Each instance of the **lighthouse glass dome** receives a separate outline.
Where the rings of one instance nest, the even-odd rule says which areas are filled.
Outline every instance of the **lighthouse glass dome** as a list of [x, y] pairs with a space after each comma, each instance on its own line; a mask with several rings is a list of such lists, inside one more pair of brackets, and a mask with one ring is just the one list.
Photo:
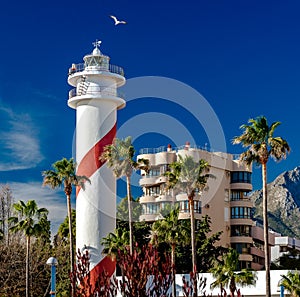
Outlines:
[[98, 48], [97, 51], [94, 50], [92, 55], [86, 55], [84, 58], [84, 64], [85, 68], [98, 68], [98, 67], [102, 70], [108, 70], [109, 68], [109, 57], [101, 54], [100, 50]]
[[[69, 78], [76, 76], [78, 72], [86, 71], [90, 72], [89, 71], [93, 72], [95, 71], [108, 72], [120, 75], [120, 76], [124, 77], [124, 72], [123, 68], [115, 65], [110, 64], [110, 57], [106, 55], [103, 55], [98, 47], [99, 43], [95, 42], [94, 45], [95, 47], [92, 53], [84, 56], [83, 61], [84, 59], [84, 63], [74, 64], [73, 63], [71, 68], [69, 68], [69, 72], [68, 74]], [[75, 83], [76, 85], [76, 81], [75, 79]], [[71, 85], [73, 85], [72, 82]]]

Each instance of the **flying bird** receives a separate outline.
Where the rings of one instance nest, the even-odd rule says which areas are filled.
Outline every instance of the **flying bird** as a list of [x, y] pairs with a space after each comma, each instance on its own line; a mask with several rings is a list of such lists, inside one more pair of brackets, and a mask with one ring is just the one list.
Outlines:
[[115, 16], [111, 15], [110, 16], [114, 21], [116, 26], [117, 25], [122, 24], [126, 24], [126, 22], [124, 21], [119, 21]]

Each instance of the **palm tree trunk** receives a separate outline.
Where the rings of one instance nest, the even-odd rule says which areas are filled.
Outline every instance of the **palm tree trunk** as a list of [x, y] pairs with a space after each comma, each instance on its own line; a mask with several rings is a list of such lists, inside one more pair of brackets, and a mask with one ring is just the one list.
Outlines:
[[26, 275], [26, 297], [29, 297], [29, 264], [30, 248], [30, 236], [27, 236], [26, 249], [26, 273], [25, 271]]
[[132, 211], [131, 194], [131, 186], [130, 182], [131, 182], [130, 176], [126, 176], [127, 188], [128, 207], [129, 224], [129, 228], [130, 246], [130, 255], [134, 254], [133, 253], [133, 228], [132, 215]]
[[[71, 275], [73, 274], [74, 266], [74, 254], [73, 243], [72, 224], [72, 219], [71, 200], [71, 195], [67, 195], [67, 206], [68, 214], [69, 232], [69, 237], [70, 245], [69, 249], [70, 255], [70, 271]], [[75, 284], [72, 280], [71, 282], [71, 296], [74, 297], [75, 295]], [[76, 278], [71, 278], [74, 279]]]
[[266, 281], [266, 297], [271, 297], [270, 282], [270, 260], [269, 247], [268, 226], [268, 218], [267, 213], [268, 215], [267, 200], [267, 170], [266, 163], [262, 163], [262, 170], [263, 190], [263, 214], [264, 234], [264, 241], [265, 261]]
[[230, 291], [231, 297], [234, 297], [236, 289], [236, 286], [234, 278], [231, 278], [229, 287], [230, 289]]
[[191, 196], [191, 198], [189, 198], [190, 216], [191, 226], [191, 238], [192, 256], [192, 265], [193, 267], [192, 271], [195, 272], [196, 272], [197, 269], [195, 245], [195, 225], [194, 208], [194, 200]]
[[176, 280], [175, 263], [175, 246], [177, 245], [173, 244], [172, 245], [171, 259], [172, 267], [172, 276], [173, 280], [172, 287], [172, 296], [175, 297], [176, 297]]
[[192, 193], [188, 196], [190, 211], [191, 231], [191, 237], [192, 257], [192, 264], [193, 268], [192, 269], [194, 276], [194, 284], [193, 293], [194, 297], [197, 297], [197, 275], [196, 277], [197, 269], [196, 249], [195, 232], [195, 226], [194, 207], [194, 193]]

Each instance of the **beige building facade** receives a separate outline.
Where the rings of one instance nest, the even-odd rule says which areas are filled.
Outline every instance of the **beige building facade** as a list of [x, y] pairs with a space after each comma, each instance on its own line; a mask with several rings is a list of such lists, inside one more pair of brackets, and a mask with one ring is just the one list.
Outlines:
[[[166, 178], [164, 174], [169, 168], [169, 164], [177, 160], [179, 155], [183, 157], [190, 156], [196, 161], [203, 159], [207, 161], [210, 165], [210, 174], [214, 177], [208, 179], [207, 190], [196, 194], [194, 207], [195, 211], [195, 218], [199, 219], [203, 216], [208, 215], [211, 219], [211, 225], [212, 233], [222, 231], [221, 238], [219, 244], [225, 247], [233, 247], [240, 253], [240, 264], [241, 268], [252, 268], [256, 270], [262, 269], [264, 264], [263, 237], [263, 229], [255, 224], [252, 218], [252, 212], [253, 204], [248, 195], [252, 189], [251, 177], [252, 175], [252, 169], [240, 164], [236, 155], [220, 152], [211, 152], [205, 149], [197, 147], [193, 147], [187, 142], [184, 146], [177, 148], [173, 148], [169, 145], [167, 148], [162, 147], [157, 149], [142, 149], [137, 158], [141, 158], [148, 159], [151, 165], [151, 171], [147, 174], [142, 171], [139, 183], [143, 190], [143, 194], [140, 198], [142, 209], [141, 221], [145, 220], [150, 222], [159, 219], [161, 210], [165, 208], [167, 204], [171, 204], [178, 203], [180, 211], [179, 218], [188, 220], [189, 216], [188, 199], [186, 193], [174, 192], [172, 190], [166, 191]], [[270, 232], [270, 246], [274, 244], [274, 237]]]

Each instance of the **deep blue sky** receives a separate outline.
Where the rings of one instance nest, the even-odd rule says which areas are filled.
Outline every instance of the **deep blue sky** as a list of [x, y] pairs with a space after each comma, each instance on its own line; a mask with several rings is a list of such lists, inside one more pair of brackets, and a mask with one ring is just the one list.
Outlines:
[[[41, 171], [49, 168], [52, 163], [60, 158], [73, 156], [72, 142], [75, 125], [75, 111], [67, 106], [68, 92], [67, 73], [71, 63], [81, 63], [84, 55], [92, 52], [94, 39], [102, 39], [101, 51], [111, 57], [111, 63], [122, 66], [128, 79], [144, 76], [167, 77], [187, 85], [203, 95], [219, 119], [227, 142], [227, 152], [240, 153], [241, 147], [231, 145], [231, 139], [240, 133], [239, 126], [252, 117], [264, 114], [270, 122], [281, 121], [282, 125], [278, 129], [278, 134], [287, 139], [293, 149], [288, 159], [278, 164], [269, 163], [269, 182], [281, 172], [292, 169], [299, 165], [300, 140], [298, 136], [298, 117], [300, 110], [300, 58], [300, 1], [257, 0], [245, 1], [238, 0], [146, 1], [100, 1], [56, 0], [43, 2], [33, 1], [6, 1], [1, 5], [0, 18], [1, 45], [0, 90], [0, 183], [10, 183], [16, 199], [36, 199], [41, 206], [51, 207], [51, 219], [58, 222], [66, 215], [64, 198], [58, 191], [54, 193], [41, 188]], [[168, 102], [143, 100], [128, 103], [128, 107], [119, 112], [119, 126], [129, 122], [133, 117], [150, 112], [163, 114], [180, 122], [202, 147], [208, 142], [197, 119], [192, 118], [187, 111], [172, 105], [172, 97]], [[141, 137], [135, 140], [136, 147], [158, 147], [174, 141], [167, 131], [161, 131], [161, 135], [147, 126]], [[127, 21], [126, 25], [114, 26], [110, 13]], [[254, 188], [260, 188], [260, 170], [253, 170]], [[128, 130], [128, 136], [135, 132]]]

